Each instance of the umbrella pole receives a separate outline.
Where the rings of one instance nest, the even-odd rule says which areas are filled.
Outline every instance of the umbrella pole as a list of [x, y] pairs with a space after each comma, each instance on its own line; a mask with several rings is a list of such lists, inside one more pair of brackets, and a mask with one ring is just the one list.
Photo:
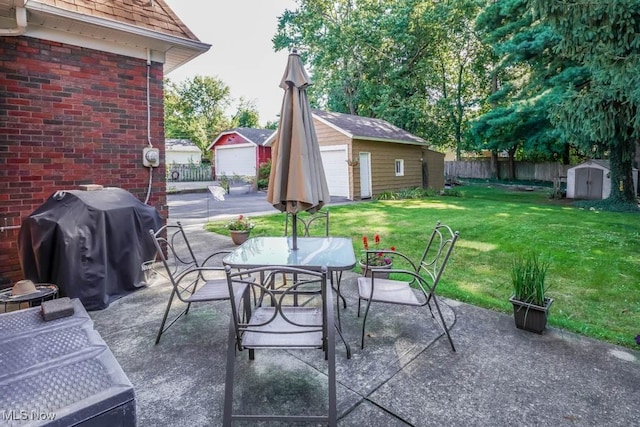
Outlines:
[[297, 215], [295, 212], [292, 216], [293, 223], [292, 224], [293, 244], [293, 250], [297, 250], [298, 249], [297, 244]]

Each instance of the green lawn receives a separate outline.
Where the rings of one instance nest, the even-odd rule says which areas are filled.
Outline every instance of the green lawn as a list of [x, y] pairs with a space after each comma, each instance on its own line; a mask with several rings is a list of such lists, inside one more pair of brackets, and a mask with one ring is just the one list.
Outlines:
[[[415, 258], [419, 256], [434, 225], [439, 220], [460, 232], [460, 238], [440, 284], [439, 293], [447, 297], [503, 312], [510, 312], [510, 266], [514, 256], [531, 251], [548, 256], [553, 260], [547, 275], [549, 287], [548, 295], [554, 299], [549, 318], [550, 325], [632, 348], [636, 346], [634, 339], [640, 332], [640, 215], [636, 213], [615, 213], [577, 209], [566, 201], [555, 201], [548, 198], [549, 190], [520, 191], [515, 187], [468, 185], [458, 188], [463, 197], [437, 197], [415, 200], [376, 201], [329, 207], [331, 235], [351, 236], [356, 252], [362, 249], [362, 235], [381, 234], [381, 247], [395, 246], [398, 250]], [[277, 213], [251, 219], [257, 224], [252, 235], [283, 235], [284, 215]], [[228, 234], [223, 223], [212, 223], [206, 227], [211, 231]]]

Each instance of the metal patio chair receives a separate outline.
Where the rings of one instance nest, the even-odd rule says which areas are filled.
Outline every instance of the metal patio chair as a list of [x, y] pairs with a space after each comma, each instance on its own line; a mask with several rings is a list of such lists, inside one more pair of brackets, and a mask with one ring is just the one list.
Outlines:
[[[162, 262], [168, 279], [173, 287], [167, 305], [156, 339], [155, 344], [159, 343], [162, 335], [180, 318], [188, 313], [192, 303], [231, 300], [222, 262], [222, 258], [230, 251], [216, 251], [200, 262], [196, 258], [182, 226], [178, 221], [177, 225], [165, 225], [156, 231], [152, 229], [149, 232], [157, 250], [156, 258]], [[175, 297], [186, 304], [185, 308], [167, 324], [168, 315]], [[233, 290], [237, 293], [242, 293], [248, 286], [238, 284]]]
[[[225, 388], [224, 425], [229, 427], [234, 419], [254, 422], [259, 420], [274, 421], [325, 423], [335, 427], [337, 418], [336, 399], [335, 339], [334, 312], [326, 268], [319, 272], [301, 268], [269, 266], [234, 272], [228, 266], [226, 271], [229, 289], [235, 289], [240, 286], [247, 286], [256, 290], [256, 294], [261, 295], [257, 302], [250, 297], [250, 292], [243, 293], [241, 301], [236, 294], [232, 295], [232, 319], [229, 332]], [[234, 375], [236, 351], [248, 350], [250, 360], [254, 360], [256, 350], [275, 349], [279, 350], [294, 349], [322, 350], [328, 363], [328, 402], [327, 415], [308, 415], [234, 414], [233, 405]], [[298, 275], [299, 280], [283, 290], [277, 290], [258, 281], [247, 280], [247, 275], [262, 277], [266, 274]], [[305, 300], [304, 304], [294, 305], [292, 301], [298, 297]]]
[[[304, 212], [296, 215], [298, 236], [301, 237], [310, 237], [314, 236], [325, 237], [329, 237], [329, 225], [330, 223], [328, 210], [321, 210], [311, 214]], [[342, 272], [336, 272], [336, 277], [330, 276], [331, 282], [334, 285], [339, 297], [343, 303], [343, 307], [346, 308], [346, 299], [339, 293], [339, 286], [342, 276]], [[289, 236], [292, 231], [292, 227], [293, 215], [287, 212], [285, 214], [285, 236]], [[287, 279], [285, 276], [282, 281], [286, 283]]]
[[[308, 237], [315, 235], [329, 237], [329, 210], [321, 210], [312, 214], [302, 213], [296, 215], [298, 236], [303, 237]], [[289, 236], [290, 230], [290, 226], [292, 230], [293, 215], [287, 212], [285, 215], [285, 236]], [[322, 222], [324, 222], [324, 227], [322, 223]]]
[[[358, 318], [360, 315], [362, 300], [367, 302], [363, 320], [361, 342], [361, 348], [364, 348], [366, 321], [372, 303], [387, 303], [407, 306], [420, 307], [428, 306], [431, 315], [444, 331], [450, 343], [452, 350], [456, 350], [441, 311], [435, 291], [458, 237], [458, 232], [453, 232], [450, 227], [442, 224], [438, 221], [431, 234], [421, 258], [416, 262], [400, 252], [385, 250], [370, 250], [364, 252], [369, 256], [376, 256], [381, 253], [387, 253], [395, 257], [401, 258], [410, 265], [411, 269], [378, 269], [374, 267], [370, 269], [371, 273], [370, 277], [358, 277]], [[381, 274], [392, 274], [400, 280], [380, 278]], [[435, 306], [439, 318], [434, 316], [431, 303]]]

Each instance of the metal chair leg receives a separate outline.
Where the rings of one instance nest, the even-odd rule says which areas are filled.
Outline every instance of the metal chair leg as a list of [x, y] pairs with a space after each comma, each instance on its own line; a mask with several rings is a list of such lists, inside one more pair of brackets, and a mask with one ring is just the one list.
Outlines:
[[233, 407], [233, 384], [234, 378], [235, 352], [236, 347], [235, 343], [236, 337], [233, 318], [230, 322], [229, 330], [227, 356], [225, 386], [224, 411], [223, 412], [223, 425], [226, 427], [231, 427]]
[[166, 322], [174, 296], [175, 296], [175, 290], [172, 290], [172, 292], [167, 305], [158, 333], [156, 339], [155, 343], [156, 345], [160, 342], [161, 336], [164, 332], [164, 326]]
[[361, 349], [365, 348], [364, 347], [365, 330], [366, 322], [371, 303], [371, 300], [372, 296], [367, 300], [367, 304], [364, 315], [362, 328], [361, 343]]

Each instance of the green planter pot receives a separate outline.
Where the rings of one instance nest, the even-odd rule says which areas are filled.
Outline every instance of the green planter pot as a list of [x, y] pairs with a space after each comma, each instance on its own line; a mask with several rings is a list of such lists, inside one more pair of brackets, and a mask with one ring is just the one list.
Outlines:
[[[372, 273], [369, 266], [359, 261], [359, 265], [362, 270], [364, 276], [367, 277], [371, 278]], [[383, 279], [388, 279], [389, 277], [389, 273], [384, 273], [376, 272], [376, 279], [382, 278]], [[375, 266], [372, 268], [381, 269], [392, 269], [392, 263], [384, 266]]]
[[548, 312], [549, 308], [553, 302], [553, 299], [549, 298], [545, 298], [545, 307], [523, 302], [518, 300], [517, 300], [512, 296], [509, 300], [513, 306], [515, 323], [517, 328], [536, 333], [541, 334], [546, 328]]

